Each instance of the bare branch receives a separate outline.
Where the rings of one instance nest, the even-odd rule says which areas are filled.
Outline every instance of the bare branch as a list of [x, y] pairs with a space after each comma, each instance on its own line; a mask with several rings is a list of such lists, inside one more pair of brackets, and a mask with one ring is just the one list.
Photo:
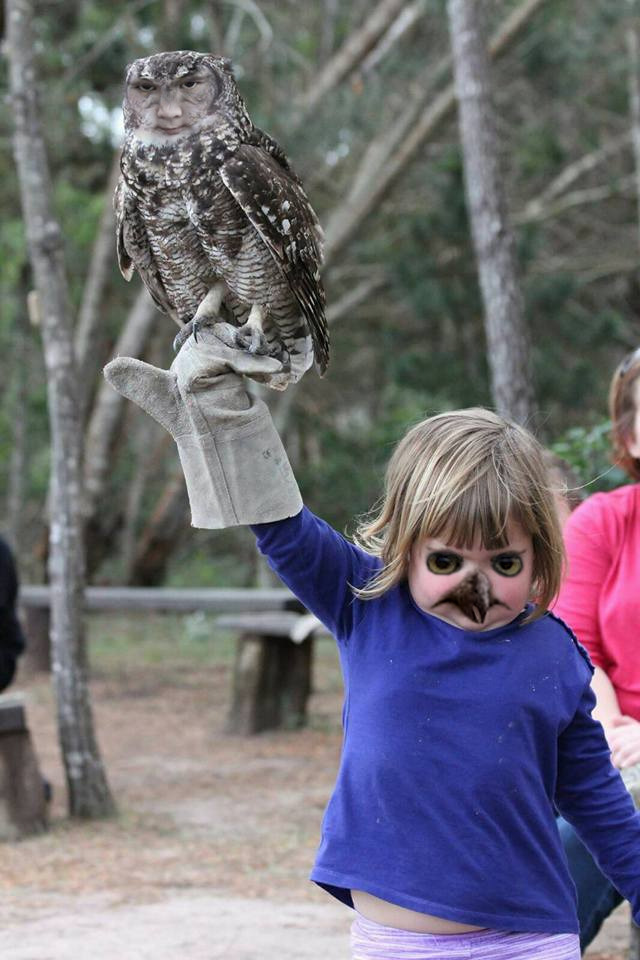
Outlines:
[[514, 216], [511, 222], [518, 225], [552, 219], [575, 207], [597, 203], [609, 198], [617, 196], [626, 196], [634, 186], [636, 181], [635, 175], [621, 178], [609, 186], [601, 186], [572, 191], [559, 198], [555, 203], [551, 202], [547, 206], [543, 206], [537, 201], [528, 203], [524, 210]]
[[425, 0], [414, 0], [414, 2], [407, 4], [391, 24], [382, 37], [362, 63], [361, 68], [365, 74], [371, 71], [380, 63], [393, 47], [415, 24], [425, 12]]
[[314, 109], [329, 91], [335, 87], [361, 63], [380, 37], [388, 28], [405, 5], [406, 0], [381, 0], [361, 27], [353, 33], [313, 79], [312, 83], [300, 99], [299, 107], [302, 117]]
[[544, 219], [543, 211], [555, 197], [566, 191], [568, 187], [583, 175], [590, 172], [629, 145], [631, 135], [626, 131], [622, 136], [611, 140], [596, 150], [582, 156], [563, 169], [545, 188], [539, 196], [528, 201], [521, 215], [522, 221]]
[[[330, 216], [326, 228], [325, 263], [329, 262], [348, 242], [368, 215], [377, 207], [426, 140], [435, 134], [441, 124], [453, 114], [456, 105], [455, 88], [451, 83], [430, 101], [431, 91], [418, 90], [414, 92], [409, 104], [399, 120], [389, 133], [383, 133], [369, 148], [354, 179], [352, 189]], [[496, 58], [504, 54], [518, 37], [531, 18], [543, 5], [546, 0], [525, 0], [506, 19], [489, 43], [489, 56]], [[446, 62], [445, 57], [438, 66], [438, 72]]]
[[[228, 4], [236, 7], [236, 10], [248, 15], [254, 22], [257, 28], [261, 38], [260, 48], [264, 51], [269, 48], [273, 40], [274, 33], [270, 23], [259, 5], [253, 0], [223, 0]], [[237, 30], [239, 30], [240, 26], [240, 18], [238, 18]], [[238, 37], [234, 37], [232, 50]]]
[[156, 0], [135, 0], [127, 5], [126, 13], [117, 19], [108, 30], [101, 34], [94, 45], [67, 70], [62, 78], [63, 85], [68, 85], [85, 71], [114, 43], [127, 31], [127, 25], [132, 15], [155, 1]]

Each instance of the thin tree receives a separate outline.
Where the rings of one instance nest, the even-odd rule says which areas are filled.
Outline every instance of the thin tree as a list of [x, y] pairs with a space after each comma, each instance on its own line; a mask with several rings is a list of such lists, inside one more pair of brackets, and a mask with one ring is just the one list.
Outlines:
[[64, 268], [62, 234], [53, 212], [50, 178], [37, 97], [37, 79], [32, 30], [34, 12], [31, 0], [6, 0], [7, 44], [10, 69], [10, 93], [15, 127], [14, 150], [30, 256], [37, 291], [46, 368], [51, 439], [50, 533], [49, 570], [51, 593], [52, 651], [60, 741], [67, 782], [70, 815], [89, 818], [109, 815], [115, 810], [95, 737], [89, 693], [83, 614], [84, 562], [80, 508], [81, 429], [74, 347], [71, 329], [69, 297]]
[[496, 129], [490, 89], [489, 63], [483, 28], [483, 0], [448, 0], [447, 4], [454, 68], [460, 135], [464, 160], [465, 188], [484, 310], [485, 329], [493, 400], [498, 412], [522, 423], [529, 420], [533, 412], [533, 394], [523, 300], [518, 280], [514, 240], [508, 221], [505, 197], [500, 173]]

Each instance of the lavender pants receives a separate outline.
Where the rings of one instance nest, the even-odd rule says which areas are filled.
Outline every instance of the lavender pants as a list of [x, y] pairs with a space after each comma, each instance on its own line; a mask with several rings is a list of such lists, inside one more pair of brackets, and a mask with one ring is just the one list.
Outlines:
[[579, 937], [575, 934], [551, 934], [517, 933], [487, 930], [458, 935], [435, 935], [410, 932], [382, 925], [365, 918], [357, 912], [351, 931], [352, 960], [580, 960]]

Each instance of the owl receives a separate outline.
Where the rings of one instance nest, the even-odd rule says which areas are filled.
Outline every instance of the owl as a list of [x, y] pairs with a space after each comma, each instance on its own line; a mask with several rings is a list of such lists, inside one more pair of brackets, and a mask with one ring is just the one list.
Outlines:
[[281, 359], [284, 372], [268, 384], [281, 389], [298, 380], [314, 361], [321, 376], [325, 372], [330, 354], [324, 292], [320, 277], [323, 238], [321, 227], [298, 178], [278, 144], [252, 123], [236, 84], [229, 59], [191, 51], [162, 52], [133, 62], [126, 70], [124, 104], [125, 137], [121, 161], [121, 175], [115, 194], [118, 264], [127, 281], [136, 269], [158, 307], [180, 325], [176, 346], [206, 323], [217, 325], [216, 332], [231, 346]]

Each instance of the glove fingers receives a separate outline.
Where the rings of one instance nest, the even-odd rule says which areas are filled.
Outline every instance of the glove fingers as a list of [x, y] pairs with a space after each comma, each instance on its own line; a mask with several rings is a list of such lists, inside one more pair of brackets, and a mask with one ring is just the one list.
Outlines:
[[136, 403], [174, 436], [183, 431], [184, 414], [178, 402], [175, 376], [169, 371], [158, 368], [137, 359], [128, 357], [118, 357], [107, 364], [103, 371], [105, 378], [117, 392]]
[[229, 327], [233, 330], [229, 324], [217, 324], [215, 328], [206, 328], [198, 332], [197, 343], [192, 336], [183, 345], [172, 365], [171, 370], [175, 372], [181, 387], [188, 390], [193, 387], [197, 389], [204, 388], [222, 373], [234, 372], [239, 375], [254, 376], [259, 375], [268, 378], [284, 371], [281, 361], [271, 356], [252, 354], [240, 348], [229, 346], [215, 334], [216, 328]]

